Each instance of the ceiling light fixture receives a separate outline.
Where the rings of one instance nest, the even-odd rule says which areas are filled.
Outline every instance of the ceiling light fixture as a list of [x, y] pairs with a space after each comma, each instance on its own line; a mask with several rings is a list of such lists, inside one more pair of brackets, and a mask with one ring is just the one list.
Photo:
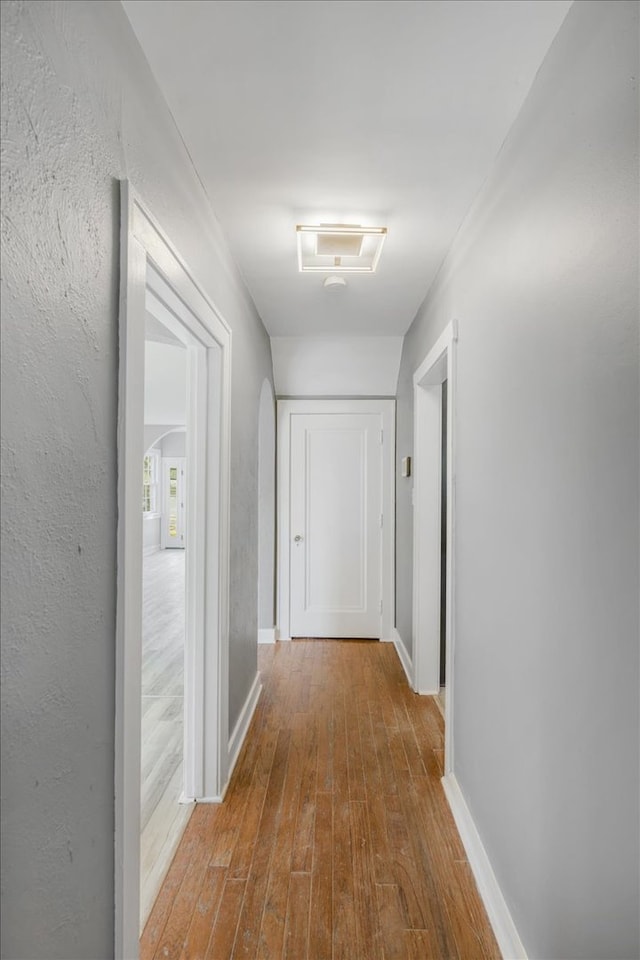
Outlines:
[[376, 270], [387, 231], [387, 227], [364, 227], [354, 224], [321, 224], [316, 226], [300, 225], [296, 226], [298, 254], [298, 264], [300, 272], [359, 273], [372, 273]]
[[344, 276], [330, 275], [324, 280], [323, 285], [325, 288], [332, 289], [338, 289], [347, 286], [347, 282]]

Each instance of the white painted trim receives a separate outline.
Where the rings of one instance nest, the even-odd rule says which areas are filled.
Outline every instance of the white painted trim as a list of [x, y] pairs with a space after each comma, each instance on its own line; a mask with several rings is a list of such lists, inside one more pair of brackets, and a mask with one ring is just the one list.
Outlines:
[[181, 805], [191, 805], [195, 806], [195, 802], [192, 798], [186, 797], [183, 791], [178, 798], [178, 803]]
[[381, 617], [381, 636], [391, 636], [395, 619], [395, 399], [359, 398], [324, 399], [304, 398], [277, 401], [277, 508], [278, 524], [277, 547], [277, 624], [282, 642], [290, 639], [290, 570], [289, 559], [290, 533], [289, 529], [291, 416], [295, 413], [368, 413], [381, 415], [384, 440], [382, 447], [383, 455], [382, 472], [382, 511], [384, 515], [384, 525], [382, 529], [381, 588], [383, 611]]
[[223, 797], [226, 790], [255, 712], [262, 689], [260, 672], [257, 672], [250, 690], [229, 740], [228, 749], [228, 778], [221, 793]]
[[396, 628], [394, 626], [391, 641], [394, 645], [407, 679], [409, 686], [413, 689], [413, 665], [403, 640]]
[[183, 503], [189, 499], [189, 475], [187, 469], [187, 457], [161, 457], [161, 494], [163, 510], [161, 516], [161, 543], [163, 549], [184, 549], [187, 538], [187, 512], [184, 507], [178, 506], [178, 528], [182, 535], [182, 544], [179, 548], [170, 543], [168, 536], [169, 516], [169, 502], [170, 486], [168, 478], [170, 469], [176, 467], [181, 473], [177, 490], [183, 499]]
[[262, 628], [258, 629], [258, 644], [275, 644], [278, 640], [278, 630], [277, 626], [272, 628]]
[[197, 804], [219, 804], [223, 802], [234, 770], [256, 709], [262, 689], [260, 674], [257, 673], [233, 733], [230, 739], [228, 749], [228, 776], [219, 793], [198, 798]]
[[142, 515], [140, 508], [140, 467], [144, 453], [144, 309], [162, 311], [162, 320], [186, 344], [189, 355], [189, 395], [190, 425], [186, 444], [190, 471], [188, 502], [204, 506], [197, 518], [187, 505], [187, 564], [194, 573], [187, 577], [185, 663], [185, 694], [190, 687], [189, 708], [185, 708], [185, 797], [215, 796], [228, 778], [228, 632], [231, 336], [229, 328], [157, 224], [136, 197], [128, 181], [121, 182], [121, 250], [120, 361], [118, 427], [118, 546], [116, 667], [115, 792], [115, 955], [125, 960], [138, 958], [139, 903], [141, 630], [142, 626]]
[[[140, 901], [140, 802], [141, 642], [143, 517], [140, 507], [140, 469], [144, 453], [143, 409], [144, 405], [144, 379], [139, 372], [144, 369], [144, 288], [146, 268], [146, 253], [129, 229], [132, 207], [131, 194], [125, 181], [121, 193], [121, 223], [118, 414], [117, 433], [118, 459], [117, 576], [115, 712], [115, 853], [114, 870], [115, 896], [115, 955], [123, 960], [135, 960], [138, 956]], [[139, 323], [127, 322], [127, 318], [142, 317]]]
[[484, 906], [503, 957], [507, 960], [527, 960], [527, 955], [510, 912], [492, 868], [489, 858], [454, 773], [450, 773], [442, 779], [443, 788], [455, 821]]
[[150, 556], [161, 551], [160, 545], [155, 544], [143, 548], [143, 554], [145, 557]]
[[446, 775], [454, 770], [454, 710], [455, 679], [454, 666], [455, 632], [455, 425], [457, 396], [456, 363], [457, 322], [452, 320], [414, 373], [414, 448], [413, 473], [414, 477], [413, 560], [413, 689], [420, 694], [438, 695], [440, 686], [440, 578], [441, 442], [442, 382], [447, 379], [448, 412], [447, 423], [447, 512], [446, 655], [445, 746], [444, 769]]

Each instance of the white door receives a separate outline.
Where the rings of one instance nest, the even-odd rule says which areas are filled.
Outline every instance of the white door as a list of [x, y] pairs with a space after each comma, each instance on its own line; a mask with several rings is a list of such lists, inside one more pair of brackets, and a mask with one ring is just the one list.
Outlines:
[[185, 458], [163, 458], [163, 509], [162, 516], [163, 548], [185, 549]]
[[381, 636], [382, 589], [382, 414], [345, 412], [341, 413], [301, 413], [292, 415], [290, 441], [290, 634], [294, 637], [377, 638]]

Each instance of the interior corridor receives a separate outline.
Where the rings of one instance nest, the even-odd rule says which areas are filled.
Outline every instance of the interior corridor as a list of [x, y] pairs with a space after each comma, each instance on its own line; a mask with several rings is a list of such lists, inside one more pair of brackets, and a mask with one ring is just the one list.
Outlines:
[[495, 960], [500, 956], [440, 783], [443, 770], [443, 719], [434, 699], [411, 693], [392, 644], [362, 641], [301, 640], [258, 648], [263, 691], [223, 805], [196, 806], [141, 939], [141, 960], [258, 957], [322, 960], [402, 960]]

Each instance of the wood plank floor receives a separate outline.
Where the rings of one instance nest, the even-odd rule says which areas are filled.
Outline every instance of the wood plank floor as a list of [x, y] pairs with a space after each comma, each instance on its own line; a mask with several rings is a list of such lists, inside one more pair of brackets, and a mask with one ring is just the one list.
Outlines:
[[265, 687], [223, 805], [196, 807], [141, 938], [141, 960], [227, 960], [231, 958], [280, 958], [290, 960], [498, 960], [500, 955], [440, 784], [443, 758], [443, 718], [433, 698], [415, 696], [409, 689], [393, 646], [377, 642], [310, 640], [259, 647], [259, 666]]
[[140, 922], [142, 926], [146, 920], [176, 849], [186, 823], [193, 810], [193, 805], [181, 805], [179, 801], [183, 788], [182, 762], [183, 756], [185, 589], [185, 554], [183, 550], [160, 550], [144, 557], [143, 570], [142, 718], [141, 735], [141, 844]]

